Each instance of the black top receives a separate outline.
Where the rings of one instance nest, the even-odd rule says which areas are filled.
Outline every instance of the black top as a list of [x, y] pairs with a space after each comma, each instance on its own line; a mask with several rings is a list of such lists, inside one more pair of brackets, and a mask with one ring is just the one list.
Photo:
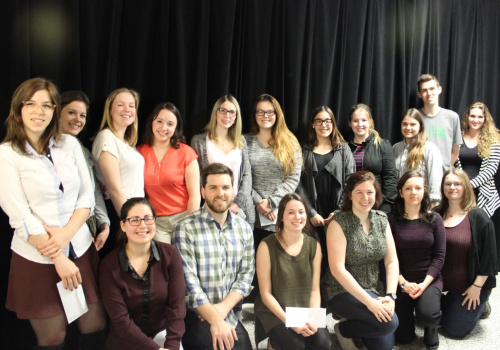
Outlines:
[[[399, 179], [395, 163], [392, 147], [388, 140], [382, 139], [377, 148], [374, 142], [374, 138], [372, 133], [363, 143], [364, 149], [363, 153], [362, 166], [363, 170], [372, 172], [377, 179], [381, 187], [384, 200], [379, 210], [389, 213], [392, 209], [392, 206], [397, 195], [397, 183]], [[354, 154], [357, 148], [356, 144], [351, 141], [349, 144], [351, 150]]]
[[474, 179], [479, 173], [481, 165], [482, 159], [478, 155], [478, 150], [477, 146], [470, 149], [464, 142], [460, 148], [459, 157], [461, 162], [462, 168], [467, 174], [469, 177], [469, 179]]
[[317, 193], [316, 207], [319, 214], [324, 218], [328, 217], [337, 207], [337, 200], [336, 195], [340, 188], [341, 187], [331, 174], [325, 169], [326, 165], [333, 159], [333, 151], [323, 155], [314, 153], [314, 157], [317, 165], [318, 173], [315, 182]]

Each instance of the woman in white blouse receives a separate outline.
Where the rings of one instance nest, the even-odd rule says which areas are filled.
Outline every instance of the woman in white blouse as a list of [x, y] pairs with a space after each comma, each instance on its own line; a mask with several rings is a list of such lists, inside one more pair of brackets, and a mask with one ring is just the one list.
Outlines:
[[61, 281], [65, 289], [73, 290], [83, 287], [89, 311], [76, 320], [82, 337], [79, 349], [102, 349], [104, 338], [105, 316], [98, 292], [97, 282], [99, 259], [86, 221], [95, 203], [90, 176], [81, 146], [73, 136], [61, 135], [59, 116], [59, 96], [56, 86], [44, 78], [35, 78], [26, 81], [19, 86], [13, 96], [9, 115], [7, 119], [7, 134], [0, 148], [0, 205], [8, 216], [14, 232], [12, 243], [12, 255], [6, 307], [16, 313], [18, 318], [29, 320], [36, 336], [38, 345], [35, 349], [63, 349], [67, 323], [65, 314], [56, 284]]
[[139, 103], [139, 96], [136, 91], [125, 88], [120, 88], [113, 91], [106, 100], [103, 116], [99, 131], [93, 142], [92, 149], [92, 155], [99, 166], [96, 170], [97, 177], [105, 189], [104, 195], [111, 223], [110, 234], [108, 241], [104, 248], [105, 254], [113, 249], [116, 241], [115, 233], [119, 228], [119, 215], [122, 205], [131, 197], [144, 197], [144, 159], [135, 147], [138, 139], [138, 130], [137, 111]]

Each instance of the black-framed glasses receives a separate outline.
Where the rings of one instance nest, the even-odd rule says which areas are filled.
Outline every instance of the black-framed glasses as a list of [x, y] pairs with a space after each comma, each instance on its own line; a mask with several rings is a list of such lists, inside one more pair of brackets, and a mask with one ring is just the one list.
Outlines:
[[333, 124], [333, 120], [331, 119], [321, 119], [317, 118], [319, 119], [314, 119], [314, 124], [317, 126], [322, 126], [320, 125], [325, 124], [327, 126], [331, 126]]
[[266, 110], [268, 111], [261, 110], [257, 110], [256, 113], [257, 115], [262, 117], [262, 116], [266, 115], [270, 117], [274, 116], [275, 115], [275, 111], [273, 110]]
[[34, 101], [30, 100], [27, 100], [22, 102], [28, 113], [32, 113], [34, 111], [38, 108], [40, 108], [42, 112], [42, 113], [54, 111], [56, 105], [51, 103], [45, 103], [41, 104], [41, 105]]
[[234, 110], [228, 110], [224, 108], [218, 108], [218, 111], [223, 115], [229, 114], [230, 117], [235, 117], [237, 114], [238, 113]]
[[131, 226], [139, 226], [142, 220], [147, 225], [151, 225], [155, 223], [155, 219], [157, 219], [153, 216], [146, 216], [143, 218], [137, 217], [133, 217], [122, 220], [123, 222], [128, 221]]

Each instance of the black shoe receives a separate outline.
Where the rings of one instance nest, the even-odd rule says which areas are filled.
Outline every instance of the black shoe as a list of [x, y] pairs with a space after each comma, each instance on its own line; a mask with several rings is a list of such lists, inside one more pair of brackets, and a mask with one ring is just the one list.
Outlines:
[[484, 309], [482, 314], [480, 318], [481, 319], [485, 319], [489, 317], [491, 313], [491, 307], [489, 301], [487, 301], [486, 304], [485, 309]]

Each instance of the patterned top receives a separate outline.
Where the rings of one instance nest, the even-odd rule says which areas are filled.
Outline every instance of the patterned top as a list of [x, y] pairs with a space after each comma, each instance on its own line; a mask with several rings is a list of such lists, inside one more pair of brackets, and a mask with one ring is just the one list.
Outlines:
[[[379, 262], [386, 254], [387, 249], [386, 242], [387, 216], [384, 212], [373, 210], [369, 212], [370, 228], [370, 233], [367, 235], [364, 231], [359, 218], [351, 211], [338, 213], [332, 218], [339, 224], [343, 231], [347, 241], [345, 260], [345, 268], [363, 289], [379, 294], [384, 294], [382, 291], [382, 284], [379, 278]], [[339, 294], [347, 292], [343, 286], [335, 279], [331, 273], [326, 273], [322, 280], [322, 288], [328, 301]]]
[[[225, 224], [221, 228], [211, 215], [205, 205], [203, 207], [189, 215], [178, 223], [175, 229], [174, 238], [175, 245], [180, 253], [183, 265], [186, 284], [186, 301], [189, 308], [194, 309], [207, 303], [217, 304], [224, 300], [232, 290], [244, 296], [248, 295], [252, 288], [251, 284], [254, 274], [255, 267], [254, 260], [253, 233], [248, 223], [229, 211]], [[238, 319], [232, 309], [225, 320], [234, 327], [237, 325]]]

